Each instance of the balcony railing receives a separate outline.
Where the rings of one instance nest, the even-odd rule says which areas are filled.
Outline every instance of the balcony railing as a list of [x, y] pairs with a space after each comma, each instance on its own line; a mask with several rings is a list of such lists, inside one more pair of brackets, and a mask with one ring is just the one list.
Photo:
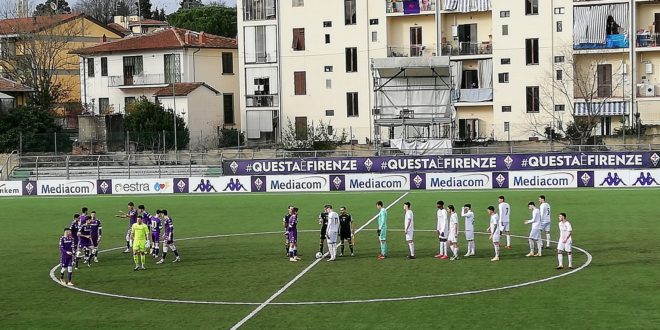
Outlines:
[[388, 57], [419, 57], [427, 55], [433, 56], [436, 52], [436, 45], [429, 45], [413, 44], [408, 46], [396, 45], [392, 45], [388, 46]]
[[246, 107], [274, 107], [279, 106], [279, 96], [276, 94], [272, 94], [270, 95], [246, 95]]
[[164, 74], [141, 74], [143, 75], [125, 76], [109, 76], [109, 87], [130, 86], [153, 85], [158, 85], [167, 84]]
[[[404, 7], [404, 0], [394, 0], [392, 1], [386, 1], [386, 13], [391, 14], [397, 13], [406, 14], [406, 11]], [[436, 7], [436, 0], [419, 0], [419, 14], [427, 13], [431, 13], [435, 11]], [[417, 15], [417, 12], [413, 13]]]
[[459, 42], [457, 45], [448, 43], [442, 44], [441, 53], [442, 56], [452, 56], [475, 55], [488, 55], [492, 54], [492, 47], [490, 42], [475, 43], [467, 42]]

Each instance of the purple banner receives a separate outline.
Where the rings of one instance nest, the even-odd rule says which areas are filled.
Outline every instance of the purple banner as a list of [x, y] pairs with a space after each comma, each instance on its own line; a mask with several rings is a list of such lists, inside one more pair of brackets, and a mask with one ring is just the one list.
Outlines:
[[409, 172], [461, 172], [531, 170], [605, 169], [623, 169], [658, 168], [660, 163], [660, 152], [603, 152], [599, 153], [560, 153], [477, 155], [423, 156], [407, 156], [312, 158], [253, 160], [227, 160], [223, 162], [224, 175], [271, 175], [313, 173], [323, 174], [380, 173]]
[[405, 0], [403, 1], [404, 9], [404, 14], [415, 14], [420, 13], [420, 5], [419, 0]]

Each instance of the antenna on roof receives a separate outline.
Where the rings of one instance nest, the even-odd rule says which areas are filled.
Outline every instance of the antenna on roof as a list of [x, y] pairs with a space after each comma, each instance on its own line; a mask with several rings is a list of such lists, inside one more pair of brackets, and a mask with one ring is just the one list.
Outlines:
[[54, 14], [58, 14], [58, 4], [55, 2], [51, 2], [50, 5], [51, 8], [54, 12]]

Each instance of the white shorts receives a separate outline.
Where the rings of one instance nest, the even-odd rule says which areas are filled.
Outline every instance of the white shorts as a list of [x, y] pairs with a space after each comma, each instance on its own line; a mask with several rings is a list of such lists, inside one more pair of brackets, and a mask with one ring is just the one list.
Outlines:
[[541, 229], [533, 229], [530, 231], [529, 238], [529, 239], [536, 240], [540, 240], [541, 238]]
[[327, 232], [327, 239], [328, 243], [335, 243], [337, 242], [338, 232]]
[[413, 231], [409, 231], [405, 233], [406, 241], [412, 241], [413, 239]]
[[569, 239], [566, 243], [565, 242], [564, 244], [562, 240], [559, 241], [557, 249], [559, 251], [571, 252], [572, 246], [572, 240]]
[[551, 230], [551, 223], [549, 222], [544, 222], [546, 223], [541, 223], [540, 229], [547, 232]]
[[474, 231], [465, 231], [465, 235], [466, 239], [467, 240], [469, 241], [474, 240]]
[[127, 241], [131, 241], [131, 229], [130, 227], [127, 231], [125, 239]]
[[451, 242], [456, 243], [458, 242], [457, 237], [457, 235], [451, 234], [450, 234], [448, 238], [448, 241]]
[[492, 235], [492, 242], [495, 243], [499, 243], [500, 239], [500, 237], [499, 230], [495, 230], [497, 231]]
[[502, 227], [503, 227], [502, 231], [505, 232], [511, 231], [509, 229], [509, 222], [502, 222]]

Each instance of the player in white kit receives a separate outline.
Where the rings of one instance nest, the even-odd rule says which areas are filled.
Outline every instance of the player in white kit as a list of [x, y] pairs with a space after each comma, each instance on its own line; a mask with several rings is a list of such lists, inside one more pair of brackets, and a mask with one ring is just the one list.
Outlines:
[[474, 256], [476, 249], [474, 239], [474, 214], [471, 209], [471, 204], [465, 204], [462, 209], [461, 216], [464, 217], [465, 229], [465, 235], [467, 243], [468, 243], [467, 248], [467, 252], [464, 256]]
[[338, 213], [334, 212], [331, 205], [325, 205], [325, 210], [328, 214], [328, 223], [326, 235], [327, 239], [327, 244], [329, 249], [330, 257], [327, 261], [333, 261], [336, 259], [337, 249], [337, 241], [340, 223]]
[[405, 202], [403, 208], [405, 212], [404, 221], [404, 230], [406, 238], [407, 243], [409, 248], [409, 255], [406, 257], [409, 259], [416, 259], [415, 254], [413, 238], [414, 228], [414, 217], [413, 212], [411, 209], [411, 202]]
[[436, 205], [437, 205], [437, 224], [436, 228], [439, 240], [439, 253], [434, 257], [440, 259], [447, 259], [447, 246], [448, 224], [448, 216], [447, 211], [444, 207], [444, 201], [438, 201]]
[[509, 226], [510, 220], [510, 205], [505, 201], [505, 197], [501, 195], [498, 198], [499, 203], [498, 206], [498, 215], [500, 222], [501, 226], [500, 230], [506, 235], [506, 240], [507, 242], [505, 248], [507, 249], [511, 249], [511, 243]]
[[572, 259], [572, 226], [570, 222], [566, 219], [566, 213], [560, 213], [558, 219], [559, 217], [559, 224], [560, 236], [557, 249], [558, 265], [555, 269], [563, 269], [563, 252], [566, 252], [568, 257], [568, 268], [573, 270]]
[[550, 204], [546, 202], [546, 199], [544, 195], [539, 195], [539, 201], [540, 205], [539, 205], [541, 220], [541, 231], [545, 231], [546, 241], [546, 248], [550, 248], [550, 243], [551, 237], [550, 233], [551, 229], [551, 209]]
[[[530, 251], [526, 256], [529, 257], [533, 256], [538, 257], [542, 256], [542, 249], [543, 243], [541, 237], [541, 222], [540, 211], [536, 207], [534, 202], [528, 202], [528, 208], [532, 211], [532, 215], [531, 219], [525, 221], [524, 224], [531, 224], [531, 230], [528, 239], [529, 243]], [[534, 254], [534, 247], [535, 243], [537, 247], [538, 253]]]
[[449, 231], [448, 240], [450, 244], [453, 255], [449, 260], [459, 260], [458, 236], [459, 226], [458, 220], [458, 216], [455, 211], [454, 205], [448, 205], [449, 215]]
[[488, 212], [490, 219], [488, 231], [490, 232], [489, 240], [491, 240], [493, 244], [495, 255], [490, 261], [499, 261], [499, 257], [500, 247], [499, 243], [501, 235], [499, 225], [500, 223], [499, 218], [493, 206], [488, 206]]

